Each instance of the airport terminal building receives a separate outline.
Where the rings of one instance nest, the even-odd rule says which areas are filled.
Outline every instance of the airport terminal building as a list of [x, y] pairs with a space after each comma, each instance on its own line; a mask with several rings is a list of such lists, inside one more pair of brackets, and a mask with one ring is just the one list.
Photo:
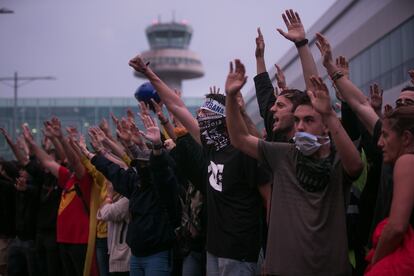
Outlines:
[[[21, 124], [27, 123], [35, 137], [39, 143], [42, 136], [41, 130], [44, 121], [49, 119], [53, 116], [57, 116], [61, 121], [63, 126], [74, 126], [87, 137], [87, 130], [90, 126], [97, 125], [104, 117], [114, 130], [114, 127], [110, 115], [112, 113], [119, 118], [126, 115], [126, 110], [131, 109], [135, 113], [139, 112], [136, 99], [132, 98], [22, 98], [18, 99], [17, 119], [18, 132]], [[10, 133], [12, 133], [13, 123], [13, 106], [14, 102], [12, 98], [2, 98], [0, 102], [0, 127], [4, 127]], [[203, 98], [189, 98], [183, 98], [186, 105], [194, 115], [203, 101]], [[0, 138], [0, 156], [5, 159], [14, 159], [9, 147], [6, 143], [5, 139]], [[136, 123], [141, 124], [140, 120], [136, 117]]]

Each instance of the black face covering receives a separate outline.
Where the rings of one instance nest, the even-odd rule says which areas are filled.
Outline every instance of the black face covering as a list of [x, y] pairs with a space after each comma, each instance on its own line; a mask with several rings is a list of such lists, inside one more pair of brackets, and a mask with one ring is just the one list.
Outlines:
[[312, 157], [303, 155], [300, 151], [298, 157], [296, 168], [296, 176], [300, 184], [306, 191], [311, 192], [321, 192], [329, 184], [330, 180], [330, 176], [332, 168], [334, 154], [332, 154], [328, 157], [323, 159], [316, 159]]
[[203, 146], [208, 147], [213, 147], [216, 152], [224, 148], [230, 144], [230, 140], [228, 134], [226, 130], [225, 121], [225, 117], [221, 115], [217, 114], [207, 115], [201, 118], [199, 116], [197, 119], [199, 124], [200, 130], [200, 136]]

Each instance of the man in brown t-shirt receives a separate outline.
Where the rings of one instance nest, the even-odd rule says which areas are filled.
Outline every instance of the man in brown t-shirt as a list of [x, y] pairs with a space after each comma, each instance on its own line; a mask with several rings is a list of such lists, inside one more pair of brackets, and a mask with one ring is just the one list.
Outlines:
[[273, 186], [265, 267], [265, 274], [284, 275], [349, 275], [351, 271], [347, 256], [347, 242], [345, 218], [345, 200], [351, 179], [357, 178], [361, 173], [363, 166], [358, 152], [351, 140], [347, 135], [331, 106], [328, 89], [320, 78], [310, 77], [315, 90], [307, 92], [308, 96], [294, 111], [296, 133], [294, 138], [295, 144], [265, 142], [249, 134], [240, 117], [240, 113], [235, 96], [246, 81], [244, 66], [237, 59], [235, 71], [231, 68], [226, 83], [226, 117], [231, 143], [243, 152], [259, 160], [273, 172]]

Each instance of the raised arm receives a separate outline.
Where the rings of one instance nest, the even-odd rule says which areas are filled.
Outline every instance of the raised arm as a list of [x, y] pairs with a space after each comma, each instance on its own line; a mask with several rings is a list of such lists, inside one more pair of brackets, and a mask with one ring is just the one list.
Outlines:
[[54, 131], [52, 127], [51, 122], [47, 121], [43, 122], [44, 126], [42, 132], [45, 137], [50, 140], [54, 147], [56, 151], [57, 159], [61, 160], [62, 164], [66, 164], [67, 162], [67, 158], [64, 150], [59, 138], [54, 135], [56, 134]]
[[388, 222], [385, 226], [380, 237], [372, 262], [374, 264], [383, 258], [396, 250], [402, 241], [407, 230], [414, 205], [414, 186], [412, 180], [414, 177], [414, 173], [411, 165], [414, 163], [414, 156], [410, 154], [408, 155], [404, 155], [399, 158], [395, 164], [394, 169], [394, 174], [393, 197]]
[[348, 78], [342, 77], [344, 76], [343, 72], [338, 69], [332, 58], [332, 54], [330, 45], [328, 41], [324, 36], [317, 32], [317, 40], [316, 44], [320, 51], [323, 59], [323, 64], [332, 80], [334, 81], [336, 87], [339, 91], [343, 98], [356, 114], [361, 122], [372, 136], [375, 124], [379, 120], [379, 116], [375, 112], [366, 96], [361, 92], [359, 88], [354, 85]]
[[49, 123], [53, 131], [54, 135], [61, 143], [63, 147], [65, 154], [67, 157], [69, 165], [73, 170], [78, 179], [82, 179], [84, 175], [85, 171], [85, 169], [80, 159], [73, 149], [70, 145], [66, 137], [65, 138], [62, 132], [61, 125], [61, 124], [58, 118], [54, 117], [53, 117]]
[[287, 34], [281, 29], [277, 29], [279, 33], [287, 39], [295, 43], [295, 45], [297, 48], [300, 59], [302, 66], [304, 80], [306, 85], [306, 89], [312, 89], [311, 85], [313, 85], [309, 78], [313, 75], [318, 75], [318, 73], [316, 65], [308, 44], [305, 33], [304, 28], [298, 13], [291, 9], [285, 11], [285, 14], [282, 14], [282, 17], [288, 30]]
[[322, 117], [329, 130], [337, 151], [340, 156], [343, 167], [345, 171], [351, 178], [356, 179], [361, 173], [363, 169], [363, 164], [358, 151], [342, 126], [342, 125], [332, 108], [328, 88], [322, 80], [321, 78], [312, 76], [311, 79], [314, 90], [312, 91], [308, 90], [307, 93], [311, 100], [313, 108], [322, 115]]
[[275, 91], [268, 73], [266, 70], [265, 59], [264, 61], [265, 44], [263, 36], [261, 32], [260, 28], [257, 28], [258, 35], [256, 38], [256, 47], [255, 54], [256, 60], [257, 74], [254, 79], [256, 95], [257, 100], [261, 117], [264, 119], [265, 128], [268, 137], [272, 137], [272, 130], [274, 122], [273, 114], [269, 109], [275, 104], [276, 98], [274, 92]]
[[373, 83], [375, 84], [370, 85], [370, 88], [369, 99], [371, 106], [374, 110], [380, 119], [381, 117], [382, 119], [382, 114], [383, 94], [383, 90], [377, 83]]
[[247, 76], [245, 76], [245, 67], [237, 58], [235, 61], [235, 71], [233, 68], [233, 63], [230, 61], [230, 70], [225, 84], [226, 98], [226, 123], [232, 145], [243, 152], [252, 157], [258, 159], [258, 138], [250, 134], [240, 111], [240, 106], [237, 99], [237, 94], [247, 81]]
[[145, 75], [157, 91], [160, 97], [167, 108], [184, 126], [197, 142], [201, 144], [200, 139], [200, 131], [197, 120], [193, 117], [191, 113], [185, 105], [181, 98], [159, 78], [143, 61], [140, 56], [136, 56], [136, 57], [130, 60], [129, 65], [139, 72]]
[[[96, 135], [95, 137], [100, 141], [104, 143], [111, 151], [115, 155], [121, 159], [125, 157], [127, 155], [123, 147], [118, 143], [107, 136], [105, 134], [101, 129], [102, 128], [94, 128], [95, 133]], [[117, 129], [121, 128], [128, 128], [129, 126], [126, 119], [122, 118], [120, 123], [117, 127]]]
[[174, 128], [172, 124], [169, 119], [164, 114], [162, 109], [162, 105], [158, 104], [154, 99], [151, 99], [153, 105], [157, 116], [159, 121], [167, 133], [169, 137], [175, 141], [177, 137], [176, 136], [174, 132]]
[[244, 99], [241, 92], [239, 91], [237, 94], [237, 98], [239, 105], [241, 114], [245, 124], [250, 134], [256, 137], [261, 138], [261, 135], [257, 129], [255, 125], [248, 114], [247, 113], [245, 109], [245, 104]]
[[[106, 158], [110, 161], [116, 164], [122, 168], [126, 169], [128, 166], [125, 161], [122, 160], [113, 155], [105, 148], [103, 144], [103, 140], [104, 138], [98, 134], [100, 129], [95, 127], [90, 127], [88, 131], [88, 132], [90, 139], [91, 144], [95, 151], [95, 152], [100, 154]], [[88, 159], [92, 159], [94, 154], [89, 153], [85, 153]]]
[[58, 163], [36, 144], [32, 136], [28, 127], [24, 125], [25, 126], [22, 126], [23, 137], [24, 137], [31, 151], [37, 158], [42, 166], [47, 169], [57, 178], [59, 177], [59, 170], [60, 166]]
[[9, 145], [13, 152], [16, 158], [21, 165], [24, 166], [28, 164], [29, 160], [18, 147], [16, 143], [14, 143], [12, 139], [8, 133], [4, 128], [0, 128], [0, 132], [4, 137], [8, 145]]
[[256, 38], [256, 46], [255, 55], [256, 59], [257, 75], [266, 72], [266, 67], [264, 57], [265, 48], [265, 44], [263, 36], [261, 32], [260, 28], [257, 28], [258, 35]]

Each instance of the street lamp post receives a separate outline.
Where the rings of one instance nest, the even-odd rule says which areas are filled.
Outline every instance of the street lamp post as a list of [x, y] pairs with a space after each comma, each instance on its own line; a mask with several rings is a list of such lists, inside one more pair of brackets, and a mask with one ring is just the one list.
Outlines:
[[17, 72], [15, 72], [13, 77], [4, 77], [0, 78], [0, 82], [2, 82], [7, 85], [7, 84], [3, 82], [9, 81], [13, 81], [14, 95], [13, 116], [13, 129], [11, 133], [12, 133], [13, 138], [16, 138], [17, 122], [17, 118], [18, 96], [18, 88], [21, 86], [33, 81], [40, 80], [55, 80], [56, 78], [51, 76], [31, 77], [19, 77]]
[[10, 10], [6, 8], [0, 8], [0, 14], [11, 14], [15, 12], [12, 10]]

